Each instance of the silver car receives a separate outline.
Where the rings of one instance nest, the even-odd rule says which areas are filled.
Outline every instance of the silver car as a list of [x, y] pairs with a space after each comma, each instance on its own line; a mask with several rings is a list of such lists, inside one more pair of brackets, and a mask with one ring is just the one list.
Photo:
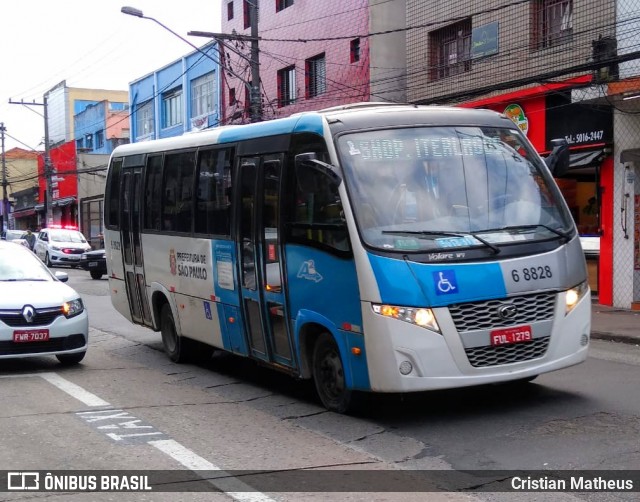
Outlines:
[[75, 290], [62, 282], [68, 281], [68, 273], [59, 271], [54, 274], [28, 249], [12, 242], [0, 241], [0, 359], [55, 355], [62, 364], [76, 364], [84, 358], [88, 344], [88, 315], [81, 298]]
[[81, 232], [74, 228], [63, 228], [49, 227], [41, 230], [36, 239], [34, 246], [34, 251], [38, 256], [49, 267], [57, 265], [66, 265], [74, 267], [78, 266], [83, 253], [92, 249], [91, 247]]

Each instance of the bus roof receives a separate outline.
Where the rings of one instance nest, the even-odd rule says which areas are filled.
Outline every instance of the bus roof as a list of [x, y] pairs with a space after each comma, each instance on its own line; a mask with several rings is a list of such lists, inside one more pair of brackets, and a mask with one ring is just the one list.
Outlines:
[[231, 143], [239, 141], [285, 134], [308, 132], [322, 135], [324, 131], [324, 122], [328, 123], [333, 133], [351, 130], [387, 127], [432, 125], [455, 126], [475, 126], [516, 127], [512, 121], [502, 114], [489, 110], [481, 110], [455, 107], [433, 106], [403, 105], [388, 103], [372, 103], [367, 102], [335, 107], [317, 111], [303, 112], [284, 118], [270, 120], [253, 124], [220, 126], [213, 129], [185, 134], [181, 136], [121, 145], [114, 150], [113, 156], [128, 155], [195, 147], [206, 145]]

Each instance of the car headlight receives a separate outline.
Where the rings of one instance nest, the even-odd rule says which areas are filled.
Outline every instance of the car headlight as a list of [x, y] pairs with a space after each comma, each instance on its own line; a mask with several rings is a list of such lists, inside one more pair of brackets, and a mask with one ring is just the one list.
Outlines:
[[50, 249], [52, 250], [59, 251], [63, 249], [64, 248], [53, 245], [50, 245]]
[[78, 315], [83, 312], [84, 308], [82, 300], [79, 297], [78, 299], [67, 302], [64, 303], [62, 308], [64, 313], [65, 317], [70, 318]]
[[439, 333], [441, 332], [432, 309], [428, 308], [408, 307], [377, 304], [372, 304], [373, 311], [379, 315], [396, 319], [423, 327]]
[[586, 294], [589, 290], [588, 282], [585, 281], [572, 288], [567, 290], [565, 295], [566, 307], [565, 315], [569, 313], [579, 302]]
[[88, 258], [87, 254], [82, 254], [81, 257], [82, 260], [87, 260]]

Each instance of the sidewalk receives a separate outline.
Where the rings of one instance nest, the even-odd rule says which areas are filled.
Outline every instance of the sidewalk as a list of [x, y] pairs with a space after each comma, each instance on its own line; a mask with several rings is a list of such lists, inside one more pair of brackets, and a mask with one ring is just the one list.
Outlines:
[[592, 308], [592, 319], [591, 334], [592, 338], [597, 339], [611, 340], [625, 343], [640, 344], [640, 311], [634, 311], [601, 305], [597, 303], [593, 303]]

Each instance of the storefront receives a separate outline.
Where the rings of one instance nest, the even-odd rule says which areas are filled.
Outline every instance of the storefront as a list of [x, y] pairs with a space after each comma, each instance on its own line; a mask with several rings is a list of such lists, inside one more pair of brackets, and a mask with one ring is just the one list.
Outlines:
[[549, 84], [501, 95], [463, 105], [469, 107], [490, 109], [506, 114], [516, 123], [543, 157], [551, 153], [551, 139], [566, 138], [570, 145], [570, 168], [566, 173], [556, 179], [575, 220], [587, 262], [590, 285], [594, 296], [599, 296], [601, 303], [611, 304], [612, 293], [613, 243], [613, 118], [611, 106], [572, 102], [571, 89], [591, 81], [588, 76], [556, 84]]

